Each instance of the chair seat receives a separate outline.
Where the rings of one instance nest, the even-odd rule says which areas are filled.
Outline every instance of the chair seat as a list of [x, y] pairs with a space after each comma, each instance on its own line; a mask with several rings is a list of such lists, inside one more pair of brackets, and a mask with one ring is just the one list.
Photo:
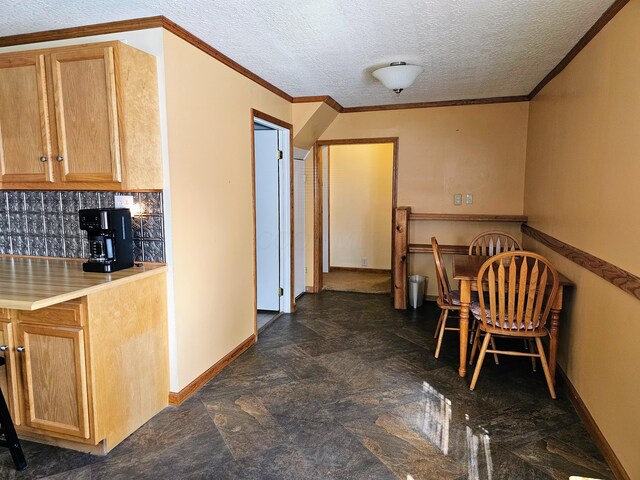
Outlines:
[[[457, 290], [452, 290], [451, 292], [450, 290], [450, 295], [452, 303], [452, 305], [456, 306], [460, 306], [461, 305], [460, 298], [460, 292]], [[478, 299], [477, 292], [473, 291], [472, 293], [471, 291], [471, 304], [476, 303], [477, 303]]]
[[[502, 326], [498, 328], [517, 331], [520, 330], [528, 330], [530, 331], [539, 326], [539, 320], [536, 326], [532, 325], [526, 328], [522, 323], [519, 327], [514, 321], [510, 327], [509, 325], [509, 321], [507, 316], [505, 316]], [[470, 311], [474, 317], [478, 322], [482, 322], [482, 316], [481, 307], [478, 302], [472, 302], [469, 307]], [[493, 326], [492, 320], [488, 317], [486, 322], [488, 326]]]

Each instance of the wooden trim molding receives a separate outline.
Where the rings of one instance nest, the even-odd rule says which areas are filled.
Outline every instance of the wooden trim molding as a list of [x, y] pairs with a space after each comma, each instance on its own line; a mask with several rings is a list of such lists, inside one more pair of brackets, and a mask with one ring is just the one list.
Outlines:
[[68, 28], [2, 37], [0, 37], [0, 47], [19, 45], [97, 35], [162, 27], [205, 53], [287, 101], [292, 102], [293, 98], [285, 92], [252, 72], [214, 48], [179, 25], [163, 16], [155, 16], [144, 18], [111, 22], [86, 26]]
[[[399, 142], [399, 137], [378, 137], [375, 138], [333, 139], [323, 140], [317, 140], [314, 146], [314, 239], [313, 251], [314, 281], [313, 289], [316, 294], [322, 290], [323, 238], [323, 206], [322, 161], [326, 160], [320, 157], [321, 148], [325, 146], [329, 147], [333, 145], [374, 144], [393, 143], [392, 171], [392, 197], [391, 246], [391, 258], [394, 259], [394, 250], [395, 246], [393, 242], [397, 199], [398, 156]], [[392, 263], [392, 272], [394, 267]]]
[[35, 43], [106, 34], [163, 27], [164, 17], [160, 16], [149, 17], [82, 26], [15, 35], [0, 37], [0, 47], [31, 44]]
[[301, 97], [293, 97], [292, 103], [306, 103], [323, 102], [341, 114], [345, 108], [330, 96], [303, 96]]
[[362, 267], [350, 267], [330, 266], [329, 269], [330, 272], [348, 272], [369, 273], [390, 274], [392, 270], [388, 269], [382, 269]]
[[630, 0], [616, 0], [603, 14], [568, 53], [534, 88], [526, 98], [531, 101], [542, 89], [546, 85], [562, 71], [578, 54], [602, 29]]
[[[445, 254], [468, 255], [469, 245], [439, 245], [440, 251]], [[433, 253], [432, 244], [409, 244], [408, 249], [409, 253]]]
[[541, 243], [549, 248], [582, 267], [599, 276], [605, 280], [640, 300], [640, 277], [633, 274], [610, 263], [551, 236], [524, 223], [521, 227], [522, 233]]
[[482, 105], [489, 104], [502, 103], [525, 102], [529, 101], [529, 97], [525, 94], [520, 96], [514, 96], [496, 97], [472, 99], [463, 99], [427, 102], [381, 105], [351, 107], [344, 107], [340, 113], [356, 113], [376, 111], [424, 108], [431, 108], [455, 106]]
[[630, 0], [616, 0], [567, 54], [536, 86], [528, 95], [524, 95], [411, 103], [349, 107], [344, 107], [330, 96], [309, 96], [293, 97], [236, 62], [174, 22], [163, 16], [156, 16], [44, 31], [0, 37], [0, 47], [12, 46], [106, 34], [162, 27], [171, 32], [212, 57], [282, 98], [293, 103], [324, 102], [340, 113], [355, 113], [376, 111], [489, 104], [500, 103], [523, 102], [532, 100], [540, 90], [564, 69], [571, 61]]
[[589, 411], [575, 388], [562, 368], [558, 367], [557, 371], [563, 382], [566, 393], [574, 407], [584, 423], [587, 430], [603, 455], [606, 461], [614, 474], [616, 479], [625, 480], [632, 480], [627, 473]]
[[178, 392], [169, 392], [169, 405], [177, 406], [181, 404], [208, 382], [216, 375], [257, 341], [257, 336], [254, 333], [237, 347], [190, 383], [184, 388]]
[[292, 103], [293, 98], [285, 92], [252, 72], [225, 55], [177, 24], [165, 17], [162, 17], [162, 26], [167, 30], [173, 33], [182, 39], [229, 67], [275, 94]]
[[[266, 113], [260, 111], [256, 109], [252, 109], [252, 122], [254, 117], [255, 117], [286, 129], [293, 130], [293, 126], [290, 124], [277, 118]], [[252, 132], [253, 134], [253, 129]]]
[[521, 215], [510, 215], [464, 214], [450, 214], [428, 213], [411, 213], [409, 217], [409, 221], [461, 221], [484, 222], [510, 222], [523, 223], [527, 221], [528, 217]]

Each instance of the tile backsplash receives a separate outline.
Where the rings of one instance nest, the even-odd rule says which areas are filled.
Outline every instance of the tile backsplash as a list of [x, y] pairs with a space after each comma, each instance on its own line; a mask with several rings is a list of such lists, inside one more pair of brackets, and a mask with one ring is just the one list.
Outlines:
[[162, 192], [47, 191], [29, 191], [5, 190], [0, 192], [0, 254], [4, 254], [80, 258], [88, 258], [88, 244], [86, 232], [79, 228], [78, 210], [85, 208], [105, 208], [114, 207], [115, 195], [133, 195], [135, 204], [140, 205], [140, 214], [132, 218], [135, 257], [136, 261], [165, 262], [165, 247], [163, 201]]

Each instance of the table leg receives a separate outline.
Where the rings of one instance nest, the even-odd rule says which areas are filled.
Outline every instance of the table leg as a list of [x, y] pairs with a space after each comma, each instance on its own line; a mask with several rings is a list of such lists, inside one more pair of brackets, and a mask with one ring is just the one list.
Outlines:
[[460, 280], [460, 301], [461, 305], [460, 316], [460, 356], [459, 375], [463, 378], [466, 374], [467, 356], [468, 336], [469, 314], [470, 292], [470, 280]]
[[555, 386], [555, 376], [557, 357], [558, 341], [559, 331], [558, 327], [559, 323], [559, 317], [562, 306], [563, 294], [563, 288], [560, 286], [551, 309], [551, 317], [549, 333], [550, 333], [549, 362], [549, 369], [552, 382]]

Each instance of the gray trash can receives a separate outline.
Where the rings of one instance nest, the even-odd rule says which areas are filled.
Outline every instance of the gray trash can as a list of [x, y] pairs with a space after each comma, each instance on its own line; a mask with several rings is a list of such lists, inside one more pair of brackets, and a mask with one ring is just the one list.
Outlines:
[[424, 294], [426, 286], [427, 277], [420, 275], [412, 275], [408, 277], [408, 289], [407, 287], [409, 305], [414, 308], [417, 308], [423, 305]]

